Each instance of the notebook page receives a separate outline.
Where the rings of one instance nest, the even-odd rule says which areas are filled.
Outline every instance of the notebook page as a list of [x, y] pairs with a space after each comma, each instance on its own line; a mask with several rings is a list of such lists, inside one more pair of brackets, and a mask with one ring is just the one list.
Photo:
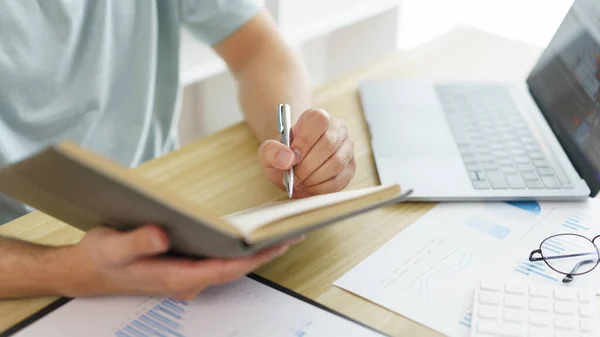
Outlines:
[[390, 186], [377, 186], [362, 189], [352, 190], [315, 196], [302, 199], [288, 200], [271, 203], [235, 213], [225, 216], [224, 219], [232, 224], [244, 235], [248, 235], [263, 225], [295, 214], [299, 214], [317, 208], [332, 205], [336, 203], [361, 197], [387, 188]]

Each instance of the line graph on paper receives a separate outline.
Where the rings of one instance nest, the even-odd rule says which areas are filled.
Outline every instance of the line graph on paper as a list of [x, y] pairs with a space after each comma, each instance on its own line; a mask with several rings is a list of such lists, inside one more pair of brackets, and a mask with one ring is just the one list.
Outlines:
[[455, 294], [455, 289], [460, 288], [473, 279], [477, 265], [475, 253], [456, 245], [447, 237], [432, 239], [428, 244], [416, 252], [386, 278], [381, 281], [380, 285], [384, 288], [392, 287], [415, 299], [428, 302], [443, 300]]

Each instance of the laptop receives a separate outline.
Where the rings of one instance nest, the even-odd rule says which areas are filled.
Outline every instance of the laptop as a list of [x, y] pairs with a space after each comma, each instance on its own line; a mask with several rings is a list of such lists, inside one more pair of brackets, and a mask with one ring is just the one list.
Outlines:
[[501, 200], [506, 201], [533, 200], [580, 200], [595, 196], [600, 188], [600, 0], [577, 0], [572, 6], [549, 44], [523, 83], [439, 82], [405, 79], [374, 80], [362, 82], [359, 87], [361, 102], [370, 130], [376, 167], [382, 184], [398, 183], [404, 188], [413, 188], [412, 200], [431, 201]]

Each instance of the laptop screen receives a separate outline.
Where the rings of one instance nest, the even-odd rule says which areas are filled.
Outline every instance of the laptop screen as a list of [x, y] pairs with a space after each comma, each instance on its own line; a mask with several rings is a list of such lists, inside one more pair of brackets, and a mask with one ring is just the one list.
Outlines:
[[569, 11], [555, 35], [529, 76], [527, 83], [532, 94], [574, 165], [590, 187], [594, 196], [600, 187], [600, 0], [578, 0]]

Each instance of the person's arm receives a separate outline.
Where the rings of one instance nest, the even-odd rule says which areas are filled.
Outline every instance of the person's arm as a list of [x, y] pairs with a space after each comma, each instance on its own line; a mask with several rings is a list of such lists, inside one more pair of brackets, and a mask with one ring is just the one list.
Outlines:
[[[214, 46], [216, 51], [226, 62], [238, 82], [240, 102], [247, 122], [259, 139], [263, 141], [259, 153], [266, 175], [276, 185], [283, 189], [282, 178], [283, 171], [295, 165], [296, 184], [294, 195], [300, 197], [339, 191], [348, 185], [355, 173], [354, 149], [345, 124], [342, 120], [331, 117], [323, 109], [312, 109], [311, 91], [305, 67], [300, 58], [285, 42], [267, 10], [263, 9], [260, 13], [250, 20], [228, 37]], [[279, 103], [286, 103], [291, 106], [294, 124], [292, 135], [291, 151], [278, 142], [276, 110]]]
[[286, 252], [290, 245], [297, 242], [288, 242], [251, 257], [225, 260], [217, 259], [200, 260], [177, 258], [169, 258], [161, 255], [169, 249], [169, 243], [166, 235], [158, 226], [148, 225], [126, 233], [102, 227], [92, 230], [76, 245], [57, 247], [44, 246], [0, 237], [0, 298], [15, 298], [45, 296], [83, 297], [105, 295], [142, 295], [167, 296], [182, 299], [191, 299], [209, 285], [225, 283], [239, 278], [274, 258]]

